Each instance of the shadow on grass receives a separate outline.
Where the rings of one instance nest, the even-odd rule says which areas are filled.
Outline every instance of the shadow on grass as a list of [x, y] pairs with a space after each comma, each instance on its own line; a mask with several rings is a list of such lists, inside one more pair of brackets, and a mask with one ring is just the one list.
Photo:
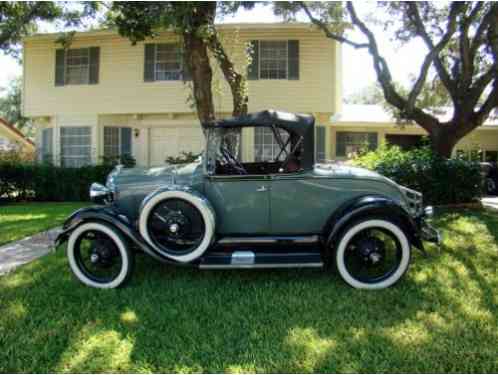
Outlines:
[[[477, 372], [497, 372], [498, 312], [496, 303], [498, 279], [494, 265], [487, 260], [496, 253], [497, 217], [483, 213], [454, 215], [448, 212], [439, 219], [447, 239], [443, 255], [424, 258], [415, 253], [411, 269], [403, 281], [394, 288], [376, 292], [358, 291], [347, 287], [331, 272], [315, 270], [229, 271], [204, 271], [164, 266], [144, 256], [138, 256], [134, 276], [127, 287], [119, 290], [101, 291], [82, 286], [70, 274], [64, 254], [60, 252], [22, 268], [16, 273], [0, 279], [0, 346], [0, 372], [146, 372]], [[482, 234], [468, 235], [469, 225], [482, 230]]]

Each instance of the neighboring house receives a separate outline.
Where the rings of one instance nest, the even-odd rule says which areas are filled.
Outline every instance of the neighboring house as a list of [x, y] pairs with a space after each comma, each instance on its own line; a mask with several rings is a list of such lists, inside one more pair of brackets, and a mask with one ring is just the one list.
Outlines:
[[0, 152], [15, 150], [24, 151], [22, 152], [32, 153], [35, 151], [35, 147], [34, 143], [27, 138], [18, 130], [13, 126], [6, 121], [0, 117]]
[[[328, 141], [331, 145], [331, 155], [333, 159], [346, 159], [350, 155], [365, 147], [374, 149], [383, 142], [398, 145], [403, 148], [407, 149], [419, 146], [427, 132], [419, 126], [412, 123], [400, 125], [382, 105], [344, 105], [341, 112], [332, 118], [332, 125]], [[458, 143], [454, 149], [454, 154], [461, 154], [468, 156], [478, 157], [487, 161], [498, 161], [498, 119], [493, 115], [484, 125], [473, 131]], [[451, 114], [449, 110], [441, 110], [438, 116], [441, 121], [449, 120]]]
[[[109, 30], [76, 33], [69, 48], [65, 51], [57, 42], [58, 34], [38, 35], [24, 39], [24, 65], [23, 114], [32, 119], [37, 129], [36, 142], [40, 158], [67, 166], [77, 166], [100, 162], [104, 156], [114, 157], [118, 154], [131, 154], [140, 166], [163, 165], [165, 158], [189, 151], [195, 153], [203, 149], [204, 137], [191, 103], [189, 77], [184, 68], [178, 37], [165, 31], [158, 37], [133, 46], [130, 41]], [[270, 108], [294, 112], [312, 113], [316, 118], [316, 160], [343, 159], [367, 142], [373, 148], [385, 139], [403, 144], [414, 142], [412, 136], [424, 134], [421, 129], [412, 125], [400, 128], [377, 107], [361, 112], [349, 106], [342, 107], [342, 69], [341, 45], [327, 38], [318, 30], [305, 23], [287, 23], [283, 24], [228, 24], [219, 26], [226, 48], [240, 66], [244, 65], [243, 51], [251, 43], [254, 53], [248, 76], [249, 82], [249, 112]], [[274, 157], [277, 149], [272, 134], [262, 128], [244, 131], [242, 149], [244, 159], [261, 160]], [[230, 116], [232, 101], [227, 85], [213, 62], [215, 80], [220, 85], [222, 94], [215, 90], [215, 107], [219, 117]], [[477, 141], [492, 152], [498, 149], [498, 132], [487, 138], [484, 127], [477, 131]], [[470, 142], [468, 137], [462, 144], [466, 145]]]

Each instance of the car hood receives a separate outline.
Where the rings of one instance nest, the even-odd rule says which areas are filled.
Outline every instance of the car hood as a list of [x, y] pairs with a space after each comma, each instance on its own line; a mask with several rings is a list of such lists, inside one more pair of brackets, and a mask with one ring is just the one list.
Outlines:
[[359, 178], [376, 179], [386, 181], [386, 180], [392, 183], [395, 183], [393, 181], [373, 171], [366, 169], [352, 166], [344, 164], [337, 164], [331, 163], [329, 164], [318, 164], [314, 166], [313, 174], [318, 177], [322, 176], [325, 177], [332, 177], [355, 178]]
[[136, 187], [142, 189], [152, 189], [156, 187], [167, 185], [179, 185], [188, 186], [192, 185], [195, 177], [199, 175], [202, 166], [200, 160], [192, 163], [169, 165], [159, 167], [147, 168], [141, 167], [129, 168], [125, 168], [118, 166], [108, 175], [106, 186], [114, 190], [122, 191], [123, 189]]

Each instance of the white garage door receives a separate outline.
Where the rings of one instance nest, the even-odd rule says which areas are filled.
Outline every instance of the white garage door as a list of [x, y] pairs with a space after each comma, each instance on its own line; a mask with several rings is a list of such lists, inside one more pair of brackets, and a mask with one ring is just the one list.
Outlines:
[[157, 128], [152, 128], [150, 134], [150, 160], [152, 166], [156, 166], [163, 165], [167, 157], [171, 156], [173, 157], [180, 156], [181, 152], [188, 152], [199, 153], [203, 150], [204, 144], [204, 137], [200, 126], [196, 127]]

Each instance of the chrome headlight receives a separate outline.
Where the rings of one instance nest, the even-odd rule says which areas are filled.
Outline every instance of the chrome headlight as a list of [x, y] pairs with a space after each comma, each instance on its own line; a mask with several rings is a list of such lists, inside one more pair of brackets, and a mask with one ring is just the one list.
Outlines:
[[113, 195], [112, 190], [101, 184], [97, 183], [93, 183], [90, 187], [89, 195], [92, 202], [99, 204], [107, 204], [113, 201]]
[[403, 186], [399, 186], [400, 189], [407, 203], [408, 207], [407, 207], [409, 211], [412, 216], [418, 216], [423, 213], [423, 196], [420, 192], [407, 188]]

